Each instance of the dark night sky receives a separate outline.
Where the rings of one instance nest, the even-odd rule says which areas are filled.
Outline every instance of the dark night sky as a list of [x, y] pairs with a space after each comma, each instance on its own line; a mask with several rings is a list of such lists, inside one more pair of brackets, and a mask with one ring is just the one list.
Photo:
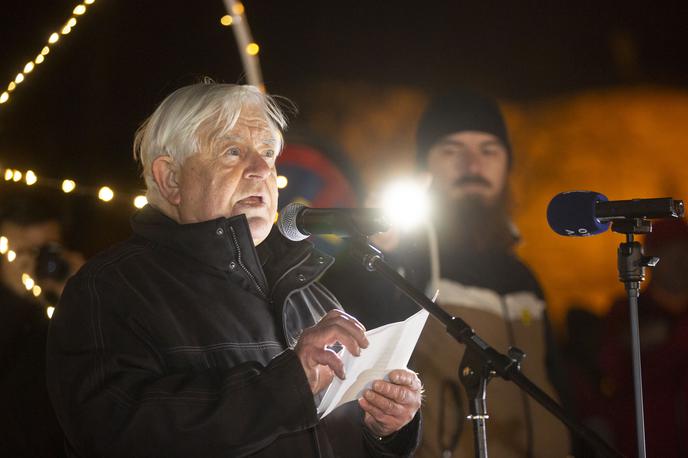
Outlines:
[[[465, 83], [508, 99], [531, 100], [587, 88], [632, 83], [688, 85], [688, 8], [685, 3], [583, 1], [577, 2], [475, 1], [398, 1], [245, 0], [246, 11], [255, 40], [261, 45], [261, 63], [268, 90], [294, 99], [297, 105], [308, 97], [310, 84], [330, 81], [409, 86], [427, 91]], [[242, 70], [232, 32], [217, 22], [224, 12], [222, 0], [96, 0], [71, 34], [62, 39], [39, 68], [16, 90], [8, 104], [0, 105], [0, 163], [54, 176], [71, 176], [97, 185], [106, 179], [115, 186], [137, 187], [137, 172], [129, 151], [135, 128], [167, 93], [206, 74], [223, 82], [240, 82]], [[77, 2], [60, 0], [24, 0], [4, 3], [0, 33], [0, 83], [3, 87], [42, 47], [50, 33], [60, 27]], [[622, 66], [617, 58], [619, 46], [630, 49], [630, 59]]]

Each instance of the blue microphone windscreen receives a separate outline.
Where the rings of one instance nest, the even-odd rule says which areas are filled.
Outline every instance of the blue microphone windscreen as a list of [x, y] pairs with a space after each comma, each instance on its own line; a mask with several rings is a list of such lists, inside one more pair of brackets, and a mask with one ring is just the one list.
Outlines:
[[610, 222], [600, 222], [595, 216], [595, 207], [597, 202], [606, 201], [608, 200], [606, 196], [592, 191], [572, 191], [558, 194], [550, 202], [547, 209], [547, 219], [550, 227], [557, 233], [564, 236], [587, 236], [599, 234], [608, 230]]

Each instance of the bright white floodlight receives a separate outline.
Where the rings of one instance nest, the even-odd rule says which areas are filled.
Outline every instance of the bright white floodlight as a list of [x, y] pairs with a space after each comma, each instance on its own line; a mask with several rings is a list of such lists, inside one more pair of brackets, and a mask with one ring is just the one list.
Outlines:
[[427, 190], [427, 186], [423, 186], [419, 183], [409, 180], [394, 183], [387, 187], [382, 195], [382, 207], [391, 224], [395, 227], [407, 230], [412, 228], [423, 222], [428, 218], [430, 211], [430, 205]]

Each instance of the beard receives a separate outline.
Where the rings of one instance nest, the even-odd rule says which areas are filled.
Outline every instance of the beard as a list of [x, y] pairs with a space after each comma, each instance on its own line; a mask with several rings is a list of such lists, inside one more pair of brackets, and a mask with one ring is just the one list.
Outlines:
[[440, 199], [440, 216], [437, 222], [437, 228], [440, 247], [448, 252], [463, 251], [477, 252], [510, 250], [517, 241], [518, 237], [509, 217], [509, 205], [508, 192], [506, 188], [493, 202], [488, 202], [480, 195], [467, 195], [455, 200]]

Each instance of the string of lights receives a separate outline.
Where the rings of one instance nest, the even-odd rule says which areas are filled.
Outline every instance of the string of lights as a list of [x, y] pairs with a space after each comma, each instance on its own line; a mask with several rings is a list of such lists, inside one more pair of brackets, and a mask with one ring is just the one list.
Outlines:
[[[261, 47], [253, 39], [245, 15], [245, 7], [241, 2], [234, 0], [223, 0], [229, 14], [223, 16], [219, 22], [224, 26], [230, 26], [234, 25], [233, 29], [246, 75], [248, 83], [265, 90], [259, 62], [257, 57]], [[12, 94], [18, 87], [40, 64], [44, 63], [51, 49], [51, 45], [56, 45], [62, 36], [68, 35], [77, 24], [77, 18], [82, 16], [87, 12], [88, 6], [94, 4], [96, 0], [85, 0], [74, 7], [69, 18], [58, 32], [54, 32], [48, 37], [47, 42], [33, 60], [28, 61], [20, 72], [7, 84], [6, 89], [0, 93], [0, 105], [8, 102]]]
[[258, 55], [260, 51], [259, 45], [253, 40], [245, 13], [245, 7], [241, 2], [234, 0], [223, 0], [228, 14], [221, 18], [220, 22], [223, 26], [232, 27], [242, 61], [248, 83], [265, 91]]
[[22, 82], [24, 82], [28, 75], [34, 71], [38, 65], [42, 64], [46, 59], [51, 50], [51, 46], [55, 46], [62, 37], [68, 35], [77, 24], [77, 18], [82, 16], [87, 12], [87, 8], [95, 2], [95, 0], [86, 0], [74, 7], [71, 15], [62, 28], [58, 32], [54, 32], [49, 36], [45, 45], [33, 60], [28, 61], [20, 72], [15, 76], [13, 80], [8, 83], [4, 91], [0, 93], [0, 104], [7, 103], [12, 94]]
[[143, 208], [147, 203], [146, 195], [127, 192], [116, 192], [110, 187], [105, 185], [98, 187], [79, 185], [72, 179], [61, 179], [46, 177], [38, 177], [33, 170], [27, 170], [23, 173], [21, 170], [10, 168], [0, 168], [0, 174], [6, 182], [25, 184], [28, 187], [37, 186], [46, 187], [59, 190], [66, 194], [72, 194], [86, 195], [96, 197], [101, 201], [106, 203], [114, 200], [116, 196], [127, 199], [137, 208]]
[[[141, 209], [148, 203], [146, 195], [128, 192], [116, 192], [110, 187], [106, 185], [98, 187], [91, 186], [79, 185], [73, 180], [68, 178], [62, 179], [47, 177], [43, 177], [39, 178], [33, 170], [27, 170], [23, 172], [17, 169], [0, 167], [0, 174], [6, 182], [23, 184], [28, 187], [39, 186], [59, 190], [66, 194], [76, 195], [74, 194], [96, 197], [103, 202], [110, 202], [114, 200], [117, 195], [119, 199], [127, 198], [135, 208]], [[286, 176], [280, 175], [277, 178], [277, 185], [278, 189], [284, 189], [288, 184], [288, 180]]]
[[[260, 66], [257, 56], [260, 50], [259, 46], [253, 39], [245, 15], [245, 6], [237, 0], [223, 0], [229, 14], [222, 17], [219, 22], [224, 26], [234, 26], [233, 29], [249, 84], [254, 85], [264, 90]], [[74, 180], [70, 179], [59, 180], [54, 178], [42, 177], [39, 184], [38, 176], [31, 169], [24, 172], [18, 169], [6, 168], [0, 168], [0, 175], [8, 182], [21, 182], [29, 186], [38, 185], [44, 187], [50, 187], [62, 190], [66, 194], [94, 195], [103, 202], [111, 202], [115, 197], [115, 191], [108, 186], [95, 187], [78, 186]], [[86, 13], [87, 7], [93, 4], [96, 0], [84, 0], [73, 9], [72, 14], [60, 31], [52, 33], [49, 37], [46, 44], [34, 60], [28, 62], [12, 81], [7, 85], [7, 89], [0, 94], [0, 104], [6, 103], [15, 90], [38, 65], [44, 62], [50, 51], [50, 45], [55, 45], [61, 37], [70, 33], [77, 23], [77, 17], [82, 16]], [[147, 204], [147, 198], [141, 194], [124, 193], [120, 195], [132, 197], [131, 201], [136, 208], [141, 208]], [[277, 183], [280, 189], [286, 187], [286, 177], [280, 176]]]

